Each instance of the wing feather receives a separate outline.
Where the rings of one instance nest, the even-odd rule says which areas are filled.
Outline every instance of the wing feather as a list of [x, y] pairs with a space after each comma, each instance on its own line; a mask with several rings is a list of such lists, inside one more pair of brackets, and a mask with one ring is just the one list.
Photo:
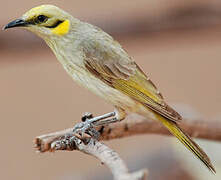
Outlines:
[[[153, 83], [144, 73], [139, 67], [127, 54], [116, 41], [113, 46], [110, 44], [102, 44], [103, 48], [96, 49], [96, 46], [93, 51], [89, 52], [86, 50], [83, 51], [85, 52], [84, 61], [85, 67], [94, 75], [100, 79], [104, 82], [116, 89], [120, 91], [146, 106], [152, 110], [173, 121], [182, 120], [181, 116], [174, 110], [165, 103], [162, 96], [156, 87]], [[86, 49], [93, 49], [93, 47], [89, 47], [91, 48]], [[101, 47], [101, 45], [98, 46]]]

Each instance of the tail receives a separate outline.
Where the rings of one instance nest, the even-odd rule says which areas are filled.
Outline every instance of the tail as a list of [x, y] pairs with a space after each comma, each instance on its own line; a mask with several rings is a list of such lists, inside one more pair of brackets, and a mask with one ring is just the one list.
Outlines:
[[159, 115], [157, 115], [158, 120], [160, 120], [163, 124], [179, 141], [194, 154], [197, 158], [201, 160], [207, 168], [215, 174], [216, 173], [215, 169], [212, 164], [209, 158], [206, 154], [191, 138], [180, 128], [176, 122], [169, 120]]

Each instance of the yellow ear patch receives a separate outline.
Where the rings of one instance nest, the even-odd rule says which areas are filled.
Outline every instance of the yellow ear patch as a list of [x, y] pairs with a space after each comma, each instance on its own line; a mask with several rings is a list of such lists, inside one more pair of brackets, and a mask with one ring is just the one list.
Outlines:
[[58, 35], [62, 36], [63, 35], [67, 34], [68, 33], [70, 28], [70, 24], [69, 20], [66, 20], [60, 24], [55, 28], [52, 30], [52, 33]]

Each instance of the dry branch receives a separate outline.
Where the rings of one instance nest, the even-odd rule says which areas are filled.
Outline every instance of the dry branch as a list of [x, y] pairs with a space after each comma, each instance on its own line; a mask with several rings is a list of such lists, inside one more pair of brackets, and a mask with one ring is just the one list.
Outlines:
[[[38, 151], [42, 152], [60, 150], [79, 150], [82, 152], [92, 155], [96, 157], [106, 164], [111, 170], [113, 175], [116, 180], [127, 180], [131, 179], [138, 180], [145, 180], [147, 174], [145, 170], [141, 170], [132, 174], [128, 173], [128, 170], [124, 163], [120, 158], [117, 153], [112, 150], [105, 145], [96, 140], [89, 138], [89, 143], [84, 143], [77, 135], [73, 133], [72, 128], [36, 137], [35, 141], [35, 145]], [[153, 134], [170, 135], [169, 131], [159, 123], [146, 118], [135, 114], [131, 114], [124, 120], [122, 122], [111, 124], [97, 128], [100, 133], [100, 140], [107, 140], [135, 135], [142, 134]], [[210, 140], [221, 141], [221, 127], [218, 122], [214, 121], [208, 121], [201, 119], [197, 119], [195, 120], [183, 120], [180, 125], [189, 135], [193, 137], [206, 139]]]
[[92, 138], [89, 139], [89, 142], [85, 143], [83, 141], [76, 137], [70, 135], [66, 135], [59, 139], [60, 140], [54, 141], [51, 145], [51, 149], [56, 150], [78, 150], [82, 152], [93, 156], [97, 158], [108, 167], [111, 171], [115, 180], [146, 180], [147, 172], [147, 170], [140, 170], [136, 172], [132, 173], [129, 173], [129, 171], [127, 167], [123, 161], [116, 152], [97, 140], [96, 140]]
[[[107, 140], [135, 135], [142, 134], [152, 134], [171, 135], [167, 129], [160, 124], [160, 123], [135, 114], [131, 114], [124, 120], [118, 123], [108, 125], [104, 127], [99, 127], [98, 131], [99, 131], [101, 135], [99, 140]], [[184, 120], [179, 124], [184, 130], [186, 132], [191, 136], [197, 138], [207, 139], [208, 140], [221, 141], [221, 127], [217, 121], [208, 121], [201, 119], [197, 119], [193, 120]], [[68, 129], [61, 131], [59, 131], [52, 133], [36, 137], [35, 142], [40, 152], [51, 151], [51, 143], [59, 139], [68, 134], [72, 134], [72, 128]]]
[[[130, 114], [126, 119], [119, 123], [111, 124], [102, 129], [100, 129], [101, 135], [101, 140], [106, 140], [124, 137], [133, 135], [144, 134], [152, 134], [171, 135], [169, 131], [160, 123], [135, 114]], [[217, 141], [221, 141], [221, 126], [219, 122], [217, 121], [209, 121], [202, 119], [193, 119], [189, 120], [185, 119], [180, 122], [180, 127], [191, 136], [191, 137], [204, 139]]]

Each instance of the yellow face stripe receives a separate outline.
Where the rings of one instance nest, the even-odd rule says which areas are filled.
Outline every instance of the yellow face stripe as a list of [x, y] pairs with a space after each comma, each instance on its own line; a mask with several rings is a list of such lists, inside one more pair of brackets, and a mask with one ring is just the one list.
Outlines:
[[64, 35], [68, 33], [70, 28], [70, 24], [69, 20], [66, 20], [60, 24], [55, 28], [52, 30], [52, 33], [56, 35], [60, 35], [60, 36]]

